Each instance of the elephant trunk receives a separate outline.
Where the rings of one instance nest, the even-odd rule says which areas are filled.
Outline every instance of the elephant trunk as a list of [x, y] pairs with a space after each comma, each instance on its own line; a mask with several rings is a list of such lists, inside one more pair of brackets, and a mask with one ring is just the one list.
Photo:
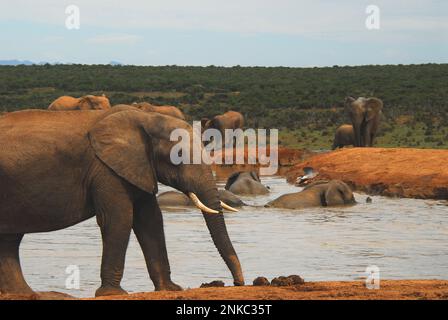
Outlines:
[[203, 185], [209, 185], [205, 189], [204, 186], [196, 188], [195, 192], [196, 192], [199, 198], [207, 207], [220, 212], [221, 213], [207, 213], [202, 211], [205, 221], [213, 241], [219, 253], [225, 262], [232, 274], [234, 281], [234, 285], [244, 285], [244, 279], [241, 266], [237, 255], [228, 234], [220, 202], [218, 190], [217, 190], [212, 177], [211, 176], [208, 183], [203, 183]]

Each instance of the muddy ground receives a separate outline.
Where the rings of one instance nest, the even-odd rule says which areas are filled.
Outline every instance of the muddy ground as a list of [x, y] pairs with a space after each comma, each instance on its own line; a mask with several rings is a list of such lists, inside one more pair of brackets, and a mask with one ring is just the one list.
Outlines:
[[[304, 284], [290, 287], [256, 287], [252, 286], [208, 288], [191, 289], [178, 292], [150, 292], [130, 294], [123, 296], [101, 297], [95, 299], [104, 300], [348, 300], [403, 300], [448, 299], [448, 281], [438, 280], [381, 280], [379, 290], [367, 289], [363, 281], [308, 282]], [[41, 299], [73, 299], [66, 295], [58, 293], [45, 293], [40, 296]], [[38, 299], [38, 296], [32, 297], [26, 296], [0, 295], [0, 299]]]

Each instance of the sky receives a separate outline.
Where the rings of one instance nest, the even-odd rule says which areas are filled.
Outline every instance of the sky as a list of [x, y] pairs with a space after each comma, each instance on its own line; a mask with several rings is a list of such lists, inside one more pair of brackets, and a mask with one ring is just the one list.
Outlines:
[[[444, 0], [268, 0], [120, 0], [2, 0], [0, 14], [0, 60], [11, 59], [67, 63], [104, 64], [113, 61], [134, 65], [269, 66], [307, 67], [341, 65], [444, 63], [448, 63], [448, 1]], [[66, 8], [73, 5], [79, 8], [79, 29], [67, 29], [66, 21], [73, 22], [73, 11], [66, 13]], [[366, 20], [372, 22], [372, 16], [374, 21], [379, 21], [379, 29], [366, 28]], [[379, 20], [375, 19], [377, 11], [367, 11], [368, 5], [374, 5], [379, 11]]]

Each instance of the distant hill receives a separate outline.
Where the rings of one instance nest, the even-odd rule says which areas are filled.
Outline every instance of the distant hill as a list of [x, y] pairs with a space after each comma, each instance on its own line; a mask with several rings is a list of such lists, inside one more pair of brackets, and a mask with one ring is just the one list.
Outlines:
[[[10, 60], [0, 60], [0, 65], [7, 65], [11, 66], [24, 65], [36, 65], [55, 64], [53, 65], [62, 64], [70, 65], [73, 63], [65, 63], [57, 62], [51, 63], [44, 61], [39, 62], [37, 63], [32, 61], [26, 60], [22, 60], [12, 59]], [[124, 64], [118, 61], [111, 61], [107, 64], [114, 66], [120, 66]]]
[[34, 62], [27, 60], [18, 60], [14, 59], [12, 60], [0, 60], [0, 65], [10, 65], [14, 66], [19, 65], [31, 65], [35, 64]]

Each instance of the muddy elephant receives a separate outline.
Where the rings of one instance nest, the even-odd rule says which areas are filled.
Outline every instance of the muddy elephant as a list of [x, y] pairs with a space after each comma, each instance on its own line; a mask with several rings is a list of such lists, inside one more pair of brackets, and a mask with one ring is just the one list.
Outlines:
[[311, 207], [322, 207], [346, 205], [351, 205], [356, 203], [353, 193], [349, 186], [340, 180], [333, 180], [329, 181], [317, 181], [304, 188], [302, 191], [283, 195], [267, 204], [266, 207], [282, 208], [289, 209], [299, 209]]
[[372, 147], [378, 130], [382, 115], [383, 103], [380, 99], [374, 97], [370, 98], [359, 97], [358, 99], [351, 97], [347, 97], [345, 103], [347, 109], [353, 126], [355, 137], [355, 147]]
[[[180, 206], [187, 207], [194, 206], [194, 204], [189, 197], [184, 194], [180, 192], [174, 191], [168, 191], [160, 194], [157, 198], [158, 202], [161, 207], [176, 207]], [[227, 204], [233, 208], [243, 207], [245, 204], [243, 201], [231, 192], [227, 190], [218, 190], [220, 200], [224, 203], [222, 205], [224, 209], [226, 209], [230, 211], [237, 212], [237, 210], [235, 211], [226, 207]]]
[[70, 96], [62, 96], [58, 98], [49, 105], [48, 109], [54, 111], [59, 111], [82, 110], [107, 110], [111, 108], [109, 100], [105, 95], [99, 96], [87, 95], [79, 98], [75, 98]]
[[221, 133], [224, 143], [231, 142], [230, 140], [225, 140], [225, 129], [242, 129], [244, 125], [244, 118], [242, 114], [238, 112], [234, 111], [229, 111], [225, 113], [214, 117], [212, 119], [204, 118], [201, 119], [201, 127], [203, 132], [208, 129], [217, 129]]
[[172, 129], [183, 128], [192, 134], [192, 128], [184, 121], [156, 113], [148, 113], [129, 106], [103, 111], [56, 112], [38, 110], [29, 110], [10, 113], [0, 118], [0, 195], [0, 293], [32, 293], [22, 274], [19, 259], [19, 247], [24, 234], [63, 229], [95, 216], [101, 231], [103, 246], [101, 269], [101, 285], [96, 292], [96, 296], [123, 294], [127, 293], [120, 287], [130, 233], [133, 228], [144, 255], [149, 273], [156, 290], [182, 290], [171, 279], [161, 212], [156, 199], [157, 181], [170, 186], [189, 196], [202, 213], [215, 245], [233, 275], [235, 285], [244, 285], [244, 280], [239, 260], [228, 235], [217, 188], [210, 166], [202, 164], [171, 164], [170, 151], [175, 142], [169, 141]]
[[132, 106], [136, 107], [144, 111], [151, 112], [156, 112], [174, 117], [184, 120], [186, 119], [184, 114], [183, 114], [181, 110], [174, 106], [156, 106], [146, 102], [141, 102], [137, 103], [133, 103]]
[[225, 189], [230, 191], [235, 194], [240, 195], [261, 195], [269, 193], [269, 189], [261, 183], [259, 176], [256, 171], [252, 171], [248, 172], [240, 171], [241, 172], [236, 172], [231, 175], [226, 182]]
[[346, 124], [342, 125], [336, 130], [334, 139], [332, 147], [332, 151], [338, 148], [342, 148], [345, 146], [355, 145], [355, 137], [354, 130], [352, 125], [351, 125]]

